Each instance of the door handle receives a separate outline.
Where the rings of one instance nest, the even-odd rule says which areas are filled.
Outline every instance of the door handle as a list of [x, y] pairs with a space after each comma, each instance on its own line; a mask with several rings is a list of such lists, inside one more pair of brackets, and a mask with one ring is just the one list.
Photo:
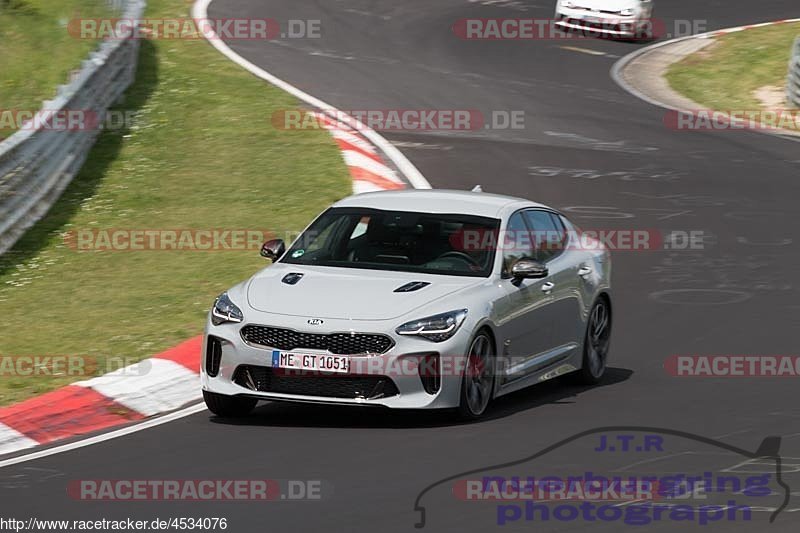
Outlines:
[[592, 273], [592, 268], [588, 266], [584, 265], [583, 265], [578, 269], [577, 273], [580, 277], [584, 278], [586, 277]]
[[541, 288], [542, 292], [547, 293], [551, 292], [555, 286], [555, 284], [551, 282], [546, 282], [542, 284]]

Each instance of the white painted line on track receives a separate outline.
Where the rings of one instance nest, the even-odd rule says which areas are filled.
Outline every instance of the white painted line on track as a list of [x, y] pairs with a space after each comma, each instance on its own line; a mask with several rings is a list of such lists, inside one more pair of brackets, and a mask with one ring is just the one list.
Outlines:
[[592, 49], [572, 46], [559, 46], [557, 47], [564, 50], [571, 51], [581, 53], [594, 56], [601, 56], [615, 58], [619, 58], [620, 56]]
[[71, 451], [124, 436], [168, 423], [206, 410], [206, 405], [202, 403], [190, 406], [170, 414], [138, 423], [134, 425], [78, 441], [0, 461], [0, 468], [27, 462], [54, 455]]

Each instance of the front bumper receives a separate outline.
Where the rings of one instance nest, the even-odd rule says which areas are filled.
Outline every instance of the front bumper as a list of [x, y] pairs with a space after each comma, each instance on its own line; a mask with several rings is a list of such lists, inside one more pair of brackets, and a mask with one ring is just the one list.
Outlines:
[[555, 16], [555, 25], [560, 28], [565, 29], [578, 30], [584, 32], [589, 36], [632, 37], [639, 36], [642, 31], [640, 19], [635, 16], [624, 17], [620, 15], [594, 12], [583, 10], [562, 8]]
[[[272, 368], [273, 348], [249, 345], [241, 336], [240, 330], [249, 323], [310, 332], [306, 317], [277, 316], [264, 314], [242, 323], [215, 326], [208, 320], [204, 337], [201, 367], [201, 381], [203, 390], [230, 396], [246, 396], [266, 400], [271, 400], [344, 405], [375, 405], [393, 408], [411, 408], [418, 409], [449, 408], [458, 407], [462, 372], [471, 332], [468, 318], [453, 337], [444, 342], [435, 343], [422, 338], [396, 335], [393, 329], [400, 324], [396, 321], [372, 321], [326, 320], [324, 330], [316, 327], [312, 333], [330, 333], [348, 331], [387, 334], [396, 343], [384, 354], [350, 356], [350, 371], [346, 373], [290, 373]], [[432, 392], [427, 391], [419, 374], [420, 361], [426, 356], [436, 356], [440, 360], [438, 389]], [[207, 370], [211, 351], [218, 349], [209, 344], [209, 336], [219, 340], [219, 367], [215, 375]], [[297, 349], [293, 353], [331, 355], [328, 351]]]

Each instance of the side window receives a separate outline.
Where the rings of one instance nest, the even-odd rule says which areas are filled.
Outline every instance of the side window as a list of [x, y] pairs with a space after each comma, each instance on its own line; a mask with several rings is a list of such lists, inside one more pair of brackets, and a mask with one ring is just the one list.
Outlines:
[[557, 256], [563, 251], [566, 239], [566, 233], [563, 225], [558, 217], [547, 211], [539, 210], [525, 210], [525, 216], [532, 229], [532, 240], [535, 247], [535, 259], [543, 263], [545, 263]]
[[502, 238], [500, 245], [503, 251], [503, 267], [504, 273], [510, 272], [512, 265], [518, 260], [522, 258], [534, 259], [534, 250], [530, 231], [522, 215], [519, 211], [511, 216], [508, 223], [505, 234], [501, 236]]

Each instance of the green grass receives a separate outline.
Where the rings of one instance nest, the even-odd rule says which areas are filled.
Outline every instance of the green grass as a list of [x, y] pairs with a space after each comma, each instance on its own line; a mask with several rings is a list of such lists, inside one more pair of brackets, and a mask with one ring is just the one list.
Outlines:
[[[80, 63], [95, 46], [97, 42], [72, 37], [67, 31], [67, 22], [80, 17], [94, 18], [108, 16], [109, 12], [105, 0], [0, 0], [0, 109], [38, 110], [43, 100], [53, 98], [58, 85], [67, 82], [69, 72], [80, 67]], [[8, 131], [0, 131], [0, 138], [8, 135]]]
[[[147, 357], [201, 332], [206, 312], [217, 294], [266, 265], [256, 251], [129, 251], [79, 252], [65, 245], [62, 233], [88, 228], [212, 228], [298, 230], [330, 203], [349, 194], [351, 185], [340, 154], [327, 132], [318, 130], [278, 131], [269, 124], [274, 110], [296, 108], [297, 102], [231, 63], [204, 41], [142, 41], [137, 79], [120, 109], [135, 110], [136, 118], [131, 130], [103, 132], [82, 171], [49, 214], [22, 239], [13, 251], [0, 259], [0, 306], [4, 311], [0, 354], [29, 355], [47, 354], [139, 358]], [[0, 378], [0, 405], [64, 385], [70, 378]], [[149, 17], [186, 17], [188, 4], [181, 0], [149, 0]]]
[[785, 87], [792, 42], [800, 33], [800, 24], [786, 24], [754, 29], [730, 34], [717, 38], [718, 42], [709, 49], [698, 51], [670, 67], [666, 77], [671, 86], [679, 92], [708, 108], [723, 110], [756, 110], [762, 108], [762, 104], [752, 93], [763, 86]]

